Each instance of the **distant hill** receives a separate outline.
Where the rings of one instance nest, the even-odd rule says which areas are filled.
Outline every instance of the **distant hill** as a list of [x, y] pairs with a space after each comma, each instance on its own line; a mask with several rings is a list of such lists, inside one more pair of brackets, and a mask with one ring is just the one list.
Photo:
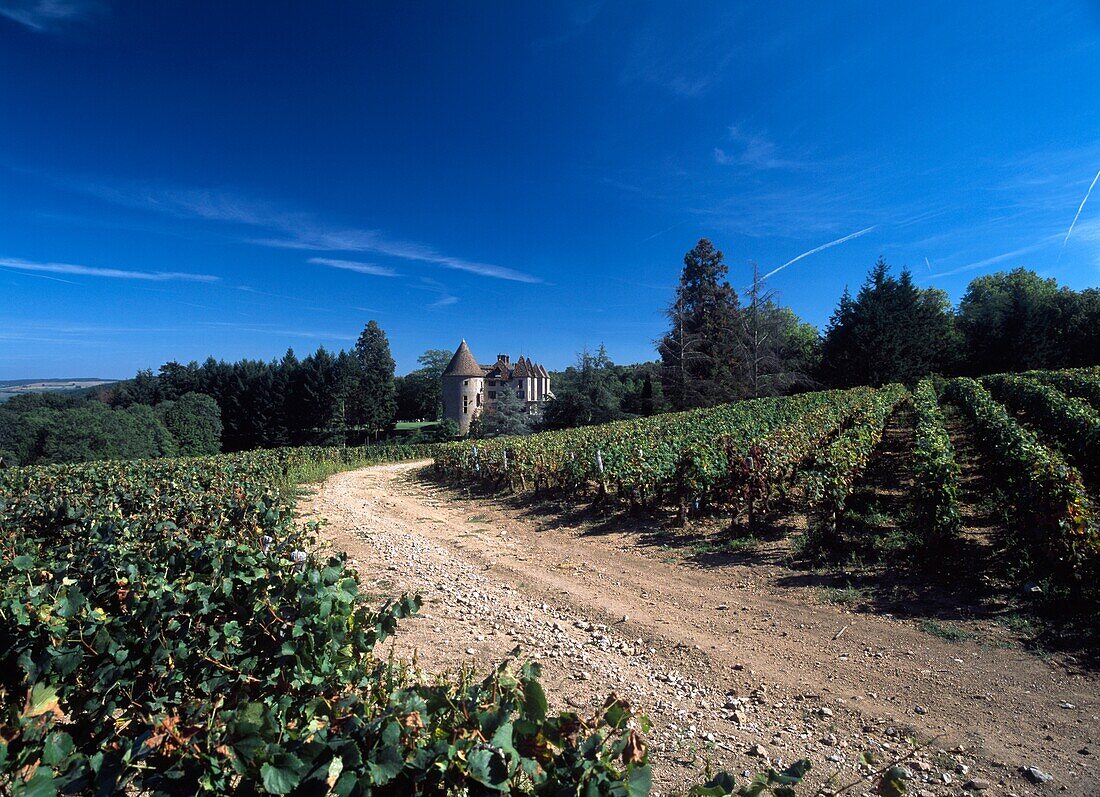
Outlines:
[[14, 396], [26, 393], [57, 392], [66, 392], [97, 387], [119, 381], [114, 379], [94, 378], [57, 378], [49, 379], [0, 380], [0, 402], [4, 402]]

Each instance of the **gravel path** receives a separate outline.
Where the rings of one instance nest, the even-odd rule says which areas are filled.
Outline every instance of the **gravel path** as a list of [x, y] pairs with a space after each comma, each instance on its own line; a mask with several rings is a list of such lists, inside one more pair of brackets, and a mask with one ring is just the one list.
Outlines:
[[[592, 534], [439, 486], [422, 474], [425, 463], [402, 463], [338, 474], [301, 502], [303, 515], [325, 517], [324, 538], [350, 555], [368, 591], [383, 595], [420, 591], [425, 600], [421, 615], [402, 624], [395, 641], [398, 655], [412, 657], [428, 672], [454, 671], [471, 661], [484, 673], [519, 644], [522, 657], [542, 662], [547, 693], [558, 708], [592, 709], [613, 690], [651, 718], [657, 793], [671, 793], [709, 764], [738, 773], [809, 757], [814, 764], [809, 783], [849, 785], [865, 771], [859, 759], [868, 750], [882, 763], [911, 752], [910, 738], [922, 747], [903, 764], [912, 772], [911, 793], [921, 795], [1100, 795], [1100, 693], [1093, 673], [1071, 671], [1022, 651], [944, 640], [919, 631], [912, 622], [815, 603], [806, 591], [774, 585], [775, 569], [735, 565], [707, 568], [657, 559], [628, 534]], [[869, 786], [856, 786], [848, 794], [863, 794]]]

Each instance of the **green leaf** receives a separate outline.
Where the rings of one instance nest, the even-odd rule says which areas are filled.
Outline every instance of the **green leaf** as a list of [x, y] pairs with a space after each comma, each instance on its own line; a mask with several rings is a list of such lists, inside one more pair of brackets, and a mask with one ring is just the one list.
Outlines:
[[57, 731], [50, 733], [46, 738], [43, 746], [42, 761], [46, 765], [57, 766], [67, 759], [74, 749], [73, 739], [66, 733]]
[[694, 786], [689, 793], [689, 797], [726, 797], [734, 792], [736, 785], [734, 775], [721, 770], [703, 784]]
[[648, 797], [652, 788], [652, 771], [650, 765], [646, 764], [645, 765], [633, 767], [629, 774], [627, 784], [626, 783], [628, 797]]
[[540, 723], [545, 720], [548, 708], [548, 702], [544, 691], [538, 681], [532, 679], [526, 681], [524, 686], [525, 702], [528, 717]]
[[261, 768], [261, 775], [264, 789], [271, 794], [288, 794], [297, 786], [301, 777], [291, 769], [278, 767], [266, 762]]
[[630, 712], [628, 707], [621, 700], [614, 700], [607, 708], [604, 714], [604, 718], [608, 725], [614, 728], [618, 728], [623, 723], [630, 717]]
[[343, 759], [339, 756], [335, 756], [328, 766], [327, 773], [325, 780], [327, 785], [331, 788], [335, 786], [343, 770]]
[[474, 780], [488, 787], [502, 791], [508, 786], [508, 771], [500, 753], [490, 749], [479, 749], [470, 753], [468, 757], [468, 774]]
[[382, 785], [391, 781], [397, 777], [404, 767], [404, 762], [396, 742], [386, 743], [386, 734], [384, 731], [382, 745], [373, 750], [367, 764], [372, 780], [377, 785]]
[[877, 793], [883, 797], [901, 797], [907, 790], [906, 782], [909, 778], [909, 774], [906, 770], [899, 766], [893, 766], [882, 777], [879, 783]]
[[34, 684], [29, 695], [27, 708], [23, 715], [25, 717], [34, 717], [55, 711], [59, 713], [57, 694], [57, 688], [40, 682]]
[[46, 766], [39, 766], [31, 779], [22, 783], [17, 782], [12, 790], [13, 797], [55, 797], [57, 790], [52, 773]]
[[798, 785], [806, 774], [813, 767], [811, 761], [807, 759], [800, 759], [781, 772], [770, 774], [772, 782], [787, 785]]
[[33, 566], [33, 558], [30, 556], [25, 554], [14, 557], [13, 562], [15, 569], [22, 572], [29, 571]]

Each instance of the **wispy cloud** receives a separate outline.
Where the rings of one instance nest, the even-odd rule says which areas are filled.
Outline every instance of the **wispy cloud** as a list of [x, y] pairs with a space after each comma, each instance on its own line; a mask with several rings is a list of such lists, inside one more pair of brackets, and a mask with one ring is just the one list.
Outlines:
[[[653, 9], [652, 16], [636, 32], [627, 50], [625, 62], [619, 79], [623, 84], [646, 83], [660, 87], [680, 97], [689, 99], [701, 97], [719, 81], [737, 54], [735, 48], [730, 46], [730, 30], [737, 11], [716, 13], [708, 7], [706, 25], [693, 25], [680, 6], [663, 9], [659, 6]], [[669, 26], [684, 26], [684, 36], [669, 35]]]
[[951, 276], [980, 269], [1022, 256], [1039, 250], [1049, 245], [1054, 238], [1048, 237], [1037, 243], [1023, 247], [978, 261], [950, 270], [932, 274], [930, 278], [937, 278]]
[[85, 0], [0, 0], [0, 15], [7, 17], [37, 32], [47, 32], [55, 29], [61, 24], [81, 19], [100, 9], [101, 3]]
[[825, 250], [836, 246], [869, 233], [877, 228], [873, 225], [843, 237], [819, 246], [802, 253], [764, 275], [761, 279], [766, 279], [781, 271], [787, 267], [805, 258]]
[[398, 272], [388, 267], [355, 261], [317, 257], [313, 257], [307, 262], [374, 276], [387, 277], [395, 277], [399, 276]]
[[442, 254], [431, 247], [419, 243], [386, 239], [378, 231], [354, 229], [340, 230], [319, 228], [312, 225], [283, 228], [288, 237], [259, 239], [253, 242], [267, 246], [314, 251], [357, 252], [377, 254], [415, 262], [422, 262], [487, 277], [527, 283], [538, 283], [543, 281], [539, 278], [508, 267], [462, 259]]
[[318, 252], [371, 253], [409, 261], [425, 263], [486, 277], [526, 283], [541, 283], [539, 277], [509, 267], [451, 256], [424, 244], [391, 238], [377, 229], [335, 227], [318, 222], [311, 214], [284, 211], [272, 205], [248, 200], [223, 191], [192, 189], [165, 189], [147, 185], [104, 185], [98, 183], [69, 181], [66, 185], [120, 205], [154, 210], [181, 218], [195, 218], [260, 229], [266, 234], [249, 236], [243, 240], [262, 246]]
[[217, 276], [184, 272], [140, 271], [95, 267], [76, 264], [41, 262], [36, 262], [15, 258], [0, 258], [0, 267], [22, 271], [95, 277], [149, 281], [174, 281], [215, 282], [219, 280]]
[[731, 166], [739, 166], [757, 170], [784, 169], [802, 169], [802, 163], [779, 156], [775, 143], [762, 134], [749, 131], [740, 126], [734, 125], [729, 128], [730, 149], [716, 147], [712, 153], [717, 164]]
[[439, 297], [427, 306], [432, 309], [436, 309], [456, 304], [460, 299], [456, 296], [452, 295], [444, 284], [436, 280], [425, 277], [420, 279], [420, 285], [416, 285], [410, 286], [416, 289], [430, 292], [435, 294]]

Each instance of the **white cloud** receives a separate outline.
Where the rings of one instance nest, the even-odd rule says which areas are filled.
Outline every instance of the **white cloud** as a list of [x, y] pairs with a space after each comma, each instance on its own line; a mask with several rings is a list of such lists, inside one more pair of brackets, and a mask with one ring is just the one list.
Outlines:
[[385, 277], [393, 277], [400, 276], [397, 272], [388, 267], [362, 262], [316, 257], [312, 257], [308, 262], [315, 264], [328, 266], [333, 268], [342, 269], [369, 275]]
[[0, 268], [5, 268], [23, 271], [135, 280], [152, 281], [175, 281], [214, 282], [220, 280], [217, 276], [184, 272], [140, 271], [94, 267], [75, 264], [34, 262], [16, 258], [0, 258]]
[[98, 8], [99, 4], [80, 0], [0, 0], [0, 15], [7, 17], [37, 32], [46, 32], [65, 22], [74, 21], [87, 15]]
[[803, 168], [800, 163], [779, 156], [776, 145], [764, 135], [747, 131], [735, 125], [729, 128], [729, 138], [732, 144], [729, 151], [723, 148], [716, 147], [713, 152], [715, 162], [721, 165], [741, 166], [757, 170], [784, 169], [794, 169]]
[[389, 238], [380, 231], [374, 229], [333, 227], [319, 223], [309, 214], [282, 211], [272, 206], [254, 202], [221, 191], [182, 189], [162, 189], [145, 185], [106, 186], [98, 183], [69, 181], [66, 185], [117, 204], [154, 210], [176, 216], [237, 224], [262, 230], [268, 234], [246, 238], [249, 243], [270, 247], [319, 252], [373, 253], [410, 261], [421, 262], [486, 277], [526, 283], [542, 283], [541, 279], [513, 268], [446, 255], [425, 244]]

